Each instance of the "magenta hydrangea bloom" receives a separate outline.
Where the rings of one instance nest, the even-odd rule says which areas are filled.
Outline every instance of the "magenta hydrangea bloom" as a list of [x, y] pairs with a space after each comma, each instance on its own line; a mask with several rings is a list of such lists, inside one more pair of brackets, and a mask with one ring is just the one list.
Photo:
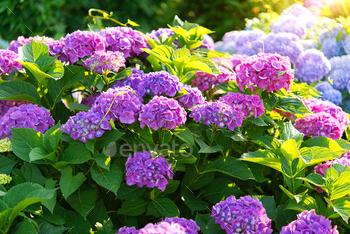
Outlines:
[[201, 91], [196, 87], [192, 87], [189, 85], [184, 84], [183, 86], [182, 86], [184, 90], [188, 92], [188, 94], [185, 94], [181, 96], [176, 99], [179, 103], [180, 105], [184, 107], [185, 106], [189, 108], [190, 108], [194, 105], [204, 103], [205, 101]]
[[6, 100], [0, 100], [0, 117], [6, 114], [9, 109], [15, 106], [19, 106], [23, 104], [24, 104], [28, 103], [24, 101]]
[[142, 48], [147, 48], [147, 40], [143, 34], [129, 27], [108, 27], [101, 30], [100, 33], [106, 40], [107, 44], [107, 51], [118, 51], [123, 53], [125, 58], [138, 55], [143, 52]]
[[158, 71], [156, 72], [151, 72], [146, 74], [142, 83], [139, 84], [139, 89], [143, 88], [144, 89], [146, 94], [151, 94], [155, 96], [157, 95], [164, 94], [173, 97], [175, 96], [177, 92], [182, 90], [182, 85], [180, 82], [178, 77], [168, 73], [169, 72], [163, 71]]
[[114, 122], [117, 118], [121, 123], [131, 124], [137, 121], [137, 116], [141, 110], [142, 104], [143, 99], [136, 94], [127, 86], [123, 87], [115, 88], [109, 88], [106, 92], [101, 93], [99, 97], [97, 98], [90, 111], [104, 115], [108, 122], [111, 118]]
[[187, 234], [186, 231], [186, 229], [179, 224], [175, 223], [170, 223], [162, 221], [157, 224], [148, 223], [150, 224], [148, 224], [143, 228], [139, 230], [139, 234]]
[[108, 52], [102, 51], [96, 51], [90, 58], [83, 61], [82, 65], [83, 65], [89, 70], [91, 70], [95, 72], [103, 74], [107, 73], [112, 70], [116, 72], [118, 72], [119, 68], [121, 67], [125, 67], [125, 59], [122, 52], [116, 51], [118, 52], [106, 51]]
[[242, 110], [244, 114], [243, 118], [252, 117], [256, 118], [258, 117], [265, 113], [265, 109], [263, 101], [261, 100], [259, 95], [245, 95], [241, 93], [233, 93], [231, 92], [219, 98], [219, 102], [220, 101], [224, 102], [230, 105], [234, 105], [238, 107]]
[[135, 69], [137, 68], [132, 68], [132, 75], [126, 77], [125, 79], [116, 81], [113, 86], [114, 88], [119, 87], [130, 86], [140, 97], [144, 97], [146, 95], [146, 91], [145, 90], [142, 81], [143, 83], [146, 74], [141, 70]]
[[232, 195], [225, 200], [220, 202], [213, 206], [211, 217], [215, 218], [215, 223], [220, 224], [221, 228], [225, 230], [229, 234], [236, 234], [240, 233], [253, 234], [269, 234], [273, 232], [271, 228], [271, 221], [268, 217], [265, 209], [261, 203], [258, 198], [253, 198], [249, 195], [237, 199]]
[[128, 157], [125, 165], [126, 169], [126, 181], [127, 185], [131, 186], [136, 184], [138, 187], [142, 187], [146, 185], [147, 187], [152, 188], [156, 187], [162, 191], [164, 191], [168, 182], [165, 176], [170, 179], [174, 178], [173, 177], [172, 164], [169, 165], [166, 159], [162, 156], [152, 158], [149, 151], [145, 151], [141, 152], [136, 152]]
[[334, 226], [334, 228], [332, 228], [330, 220], [321, 215], [316, 214], [314, 209], [310, 210], [310, 211], [306, 210], [301, 213], [297, 215], [298, 218], [290, 223], [286, 226], [282, 227], [280, 234], [321, 234], [319, 233], [326, 234], [339, 234], [338, 229], [337, 231], [337, 226]]
[[214, 102], [206, 102], [202, 104], [197, 105], [193, 107], [192, 112], [188, 117], [194, 118], [196, 122], [202, 121], [204, 125], [209, 125], [216, 124], [220, 128], [226, 127], [233, 131], [237, 127], [242, 126], [243, 118], [244, 114], [242, 110], [238, 107], [234, 105], [230, 105], [224, 102], [220, 101]]
[[95, 101], [100, 95], [100, 93], [96, 93], [96, 94], [88, 96], [83, 99], [82, 98], [81, 104], [83, 104], [87, 106], [92, 107]]
[[124, 226], [124, 227], [119, 228], [118, 232], [115, 234], [137, 234], [139, 233], [135, 227], [128, 227]]
[[106, 47], [106, 39], [95, 32], [87, 31], [82, 31], [78, 30], [70, 34], [67, 34], [65, 38], [65, 45], [63, 48], [63, 53], [68, 57], [69, 62], [73, 64], [86, 56], [93, 55], [97, 51], [105, 51]]
[[142, 130], [146, 125], [155, 130], [157, 130], [160, 128], [165, 127], [165, 129], [174, 129], [180, 125], [185, 124], [186, 120], [186, 112], [184, 108], [180, 106], [179, 102], [173, 99], [168, 98], [161, 96], [155, 96], [150, 102], [143, 106], [139, 115], [139, 119]]
[[288, 91], [290, 90], [292, 83], [294, 79], [293, 72], [291, 68], [291, 64], [289, 58], [281, 56], [277, 54], [269, 54], [259, 53], [259, 54], [248, 58], [244, 60], [241, 64], [236, 67], [237, 79], [237, 83], [240, 89], [244, 91], [245, 86], [252, 89], [255, 93], [255, 87], [261, 88], [270, 92], [284, 88]]
[[17, 72], [17, 71], [22, 69], [22, 64], [18, 62], [18, 55], [14, 52], [13, 51], [0, 49], [0, 75], [6, 73], [10, 73], [13, 71]]
[[185, 218], [180, 218], [176, 217], [170, 218], [167, 217], [162, 221], [170, 223], [175, 223], [179, 224], [183, 227], [185, 228], [186, 234], [198, 234], [198, 231], [200, 231], [200, 229], [199, 227], [194, 220], [191, 219], [189, 220]]
[[235, 74], [224, 67], [218, 65], [218, 69], [221, 74], [217, 75], [213, 75], [202, 71], [196, 71], [196, 75], [194, 81], [193, 79], [192, 85], [196, 87], [203, 92], [208, 90], [211, 89], [213, 85], [217, 85], [230, 81], [234, 81], [236, 80], [236, 76]]
[[15, 106], [10, 108], [0, 119], [0, 139], [8, 138], [12, 139], [11, 128], [27, 128], [34, 129], [42, 133], [43, 133], [50, 127], [54, 126], [54, 119], [50, 115], [50, 111], [44, 108], [31, 103], [27, 104], [23, 104], [19, 106]]
[[300, 38], [303, 38], [307, 33], [307, 28], [303, 20], [296, 17], [288, 17], [283, 20], [283, 21], [276, 23], [275, 24], [272, 30], [272, 32], [277, 34], [283, 32], [292, 33], [296, 35]]

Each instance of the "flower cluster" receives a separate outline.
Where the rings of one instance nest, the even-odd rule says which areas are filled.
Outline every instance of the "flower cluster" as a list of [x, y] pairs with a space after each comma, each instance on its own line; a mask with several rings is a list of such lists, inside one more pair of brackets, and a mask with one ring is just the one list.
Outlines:
[[146, 36], [158, 42], [160, 42], [159, 37], [164, 38], [161, 40], [163, 40], [170, 37], [174, 35], [174, 31], [170, 28], [158, 28], [157, 30], [153, 30], [149, 33], [146, 33]]
[[167, 217], [162, 221], [170, 223], [175, 223], [179, 224], [186, 229], [186, 231], [185, 229], [186, 234], [198, 234], [198, 231], [200, 231], [200, 229], [199, 227], [194, 220], [190, 219], [190, 220], [184, 218], [180, 218], [176, 217], [170, 218]]
[[202, 104], [197, 105], [193, 107], [192, 112], [189, 116], [197, 122], [201, 121], [203, 124], [208, 125], [216, 124], [220, 128], [226, 127], [233, 131], [238, 125], [238, 127], [242, 126], [243, 118], [244, 114], [242, 110], [238, 107], [234, 105], [230, 105], [224, 102], [220, 101], [214, 102], [206, 102]]
[[288, 17], [282, 21], [275, 24], [272, 30], [273, 33], [277, 33], [284, 32], [292, 33], [296, 35], [300, 38], [303, 38], [307, 33], [307, 29], [305, 23], [301, 19], [294, 17]]
[[81, 104], [83, 104], [87, 106], [92, 107], [95, 101], [100, 95], [100, 93], [95, 93], [97, 94], [90, 95], [86, 97], [83, 100], [82, 98]]
[[313, 209], [309, 211], [307, 210], [306, 210], [301, 213], [297, 215], [297, 220], [293, 221], [286, 226], [282, 227], [280, 234], [303, 234], [301, 233], [317, 234], [321, 233], [326, 234], [339, 234], [338, 230], [336, 225], [333, 229], [331, 225], [331, 221], [327, 219], [323, 216], [321, 215], [317, 215]]
[[321, 50], [328, 59], [329, 59], [335, 56], [340, 56], [344, 54], [344, 49], [342, 45], [342, 42], [340, 41], [337, 42], [337, 39], [333, 37], [331, 38], [326, 38], [323, 42], [321, 46]]
[[350, 33], [345, 39], [343, 43], [344, 49], [346, 54], [350, 54]]
[[128, 227], [124, 226], [124, 227], [119, 228], [118, 232], [115, 234], [138, 234], [138, 232], [136, 228], [134, 227]]
[[335, 57], [331, 58], [329, 61], [331, 65], [331, 69], [329, 73], [327, 75], [333, 82], [334, 88], [338, 90], [345, 90], [350, 80], [350, 72], [349, 74], [350, 68], [350, 55], [345, 55], [347, 56]]
[[19, 57], [18, 56], [17, 54], [13, 52], [14, 51], [0, 49], [0, 75], [6, 73], [10, 73], [13, 71], [17, 72], [18, 70], [22, 69], [22, 64], [17, 61]]
[[240, 31], [240, 32], [236, 39], [235, 44], [235, 49], [237, 50], [237, 54], [243, 54], [252, 55], [256, 54], [256, 51], [252, 49], [252, 47], [255, 48], [257, 44], [260, 44], [260, 42], [258, 42], [265, 34], [263, 31], [259, 30], [249, 30], [245, 31]]
[[118, 51], [123, 53], [125, 58], [138, 55], [143, 52], [141, 48], [147, 48], [147, 41], [145, 37], [139, 32], [129, 27], [108, 27], [101, 30], [100, 33], [105, 39], [107, 44], [107, 51]]
[[63, 48], [63, 52], [67, 57], [69, 62], [73, 64], [86, 56], [93, 55], [97, 51], [101, 51], [99, 50], [105, 51], [106, 47], [106, 39], [95, 32], [87, 31], [82, 31], [78, 30], [70, 34], [67, 34], [65, 38], [65, 45]]
[[126, 181], [127, 185], [131, 186], [136, 184], [138, 187], [142, 187], [145, 185], [150, 188], [156, 187], [162, 191], [164, 191], [168, 182], [165, 175], [170, 179], [174, 178], [173, 177], [172, 164], [169, 165], [167, 161], [164, 157], [160, 156], [153, 158], [151, 157], [151, 153], [148, 151], [141, 152], [136, 152], [128, 157], [125, 165], [126, 169]]
[[12, 181], [12, 177], [9, 175], [4, 174], [0, 174], [0, 185], [5, 185], [11, 182]]
[[23, 46], [23, 45], [28, 44], [34, 39], [37, 42], [44, 42], [42, 43], [49, 41], [55, 41], [53, 40], [55, 39], [44, 36], [45, 37], [41, 37], [38, 35], [34, 36], [36, 37], [32, 37], [26, 38], [22, 36], [20, 36], [15, 40], [11, 41], [8, 50], [10, 50], [16, 53], [18, 53], [18, 49]]
[[326, 170], [332, 166], [334, 164], [348, 165], [350, 168], [350, 159], [347, 157], [349, 156], [347, 153], [346, 155], [341, 157], [341, 158], [334, 160], [325, 162], [325, 163], [315, 166], [314, 169], [315, 173], [317, 173], [323, 176], [326, 174]]
[[338, 90], [334, 89], [332, 85], [328, 82], [322, 82], [317, 85], [317, 90], [321, 92], [322, 94], [322, 100], [329, 101], [337, 105], [340, 105], [342, 102], [342, 93]]
[[186, 112], [183, 107], [181, 107], [178, 101], [161, 96], [155, 96], [150, 102], [143, 106], [139, 115], [139, 119], [141, 128], [144, 128], [146, 125], [155, 130], [157, 130], [160, 128], [165, 127], [165, 129], [174, 129], [179, 126], [186, 122]]
[[193, 79], [192, 85], [196, 87], [203, 92], [208, 90], [212, 88], [213, 85], [217, 85], [230, 81], [235, 81], [236, 79], [236, 75], [232, 72], [224, 67], [218, 65], [218, 69], [221, 74], [217, 75], [213, 75], [202, 71], [196, 71], [196, 75], [194, 81]]
[[245, 86], [255, 91], [255, 87], [261, 88], [270, 92], [284, 88], [288, 91], [290, 90], [294, 77], [289, 58], [281, 56], [277, 54], [268, 54], [260, 53], [257, 55], [255, 55], [244, 60], [241, 64], [236, 67], [237, 79], [237, 83], [240, 89], [244, 91]]
[[54, 126], [54, 119], [50, 115], [50, 111], [42, 107], [40, 107], [34, 104], [28, 103], [30, 104], [23, 104], [19, 106], [15, 106], [9, 109], [5, 115], [0, 118], [0, 140], [7, 137], [12, 139], [11, 128], [29, 128], [34, 129], [42, 133], [43, 133], [50, 127]]
[[316, 81], [320, 80], [329, 72], [331, 68], [331, 64], [321, 51], [315, 49], [311, 49], [303, 52], [300, 56], [298, 60], [294, 65], [295, 65], [295, 75], [301, 82], [305, 82], [309, 84], [311, 84]]
[[12, 150], [11, 140], [10, 139], [6, 137], [6, 138], [0, 140], [0, 153], [7, 152], [13, 151]]
[[192, 87], [189, 85], [185, 85], [185, 84], [181, 87], [188, 93], [181, 96], [175, 99], [179, 102], [180, 105], [184, 107], [185, 106], [189, 108], [190, 108], [194, 105], [204, 103], [205, 100], [203, 96], [201, 91], [197, 88], [196, 87]]
[[139, 89], [142, 87], [145, 91], [146, 94], [151, 94], [155, 96], [161, 94], [165, 94], [171, 97], [175, 96], [177, 92], [182, 90], [182, 86], [177, 76], [172, 75], [165, 71], [159, 71], [157, 72], [151, 72], [146, 74], [142, 83], [139, 84]]
[[135, 69], [137, 68], [132, 68], [132, 75], [126, 77], [125, 79], [116, 81], [113, 86], [114, 88], [119, 87], [130, 86], [140, 97], [144, 97], [146, 92], [143, 85], [140, 84], [144, 81], [144, 79], [146, 74], [141, 70]]
[[23, 104], [24, 104], [28, 103], [24, 101], [8, 100], [0, 100], [0, 116], [1, 116], [5, 115], [10, 108], [15, 106], [19, 106]]
[[259, 95], [245, 95], [241, 93], [233, 93], [231, 92], [219, 98], [219, 102], [220, 101], [224, 102], [230, 105], [234, 105], [242, 109], [244, 115], [243, 118], [252, 117], [256, 118], [262, 115], [265, 111], [265, 109], [263, 101], [261, 100]]
[[252, 234], [269, 234], [273, 232], [271, 228], [271, 220], [267, 216], [266, 211], [262, 204], [258, 198], [253, 198], [249, 195], [237, 199], [232, 195], [225, 200], [220, 202], [213, 206], [211, 217], [215, 218], [215, 223], [220, 224], [221, 228], [225, 230], [229, 234], [249, 233]]
[[150, 224], [148, 224], [143, 228], [139, 230], [138, 234], [187, 234], [186, 231], [186, 229], [179, 224], [175, 223], [170, 223], [162, 221], [157, 224], [148, 223]]
[[119, 68], [121, 67], [125, 67], [125, 61], [124, 57], [122, 53], [118, 51], [117, 52], [107, 51], [108, 52], [102, 51], [96, 51], [90, 58], [83, 61], [82, 65], [83, 65], [89, 70], [91, 70], [98, 73], [105, 74], [112, 70], [116, 72], [118, 72]]
[[[297, 3], [290, 6], [284, 10], [281, 14], [280, 20], [283, 21], [286, 19], [290, 18], [299, 19], [300, 21], [298, 26], [299, 28], [304, 27], [301, 25], [305, 25], [307, 29], [309, 29], [315, 26], [318, 19], [318, 18], [315, 14], [311, 13], [309, 9], [300, 4]], [[293, 30], [297, 32], [302, 32], [296, 29], [290, 29], [288, 30]]]

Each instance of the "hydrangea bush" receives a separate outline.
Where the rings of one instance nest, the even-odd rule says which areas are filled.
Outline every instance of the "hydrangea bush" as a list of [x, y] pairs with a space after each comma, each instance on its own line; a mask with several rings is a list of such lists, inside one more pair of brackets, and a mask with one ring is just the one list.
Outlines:
[[[269, 22], [277, 27], [272, 32], [266, 31], [266, 21], [262, 22], [258, 19], [245, 30], [228, 32], [220, 43], [213, 44], [210, 29], [176, 18], [168, 29], [158, 29], [146, 34], [124, 25], [93, 31], [75, 31], [58, 40], [36, 36], [29, 38], [19, 37], [0, 53], [0, 233], [97, 233], [120, 234], [165, 233], [202, 234], [323, 233], [349, 233], [350, 146], [348, 113], [342, 106], [342, 99], [349, 98], [348, 57], [344, 55], [347, 37], [347, 26], [330, 20], [334, 26], [329, 29], [340, 34], [335, 37], [325, 31], [327, 24], [318, 14], [308, 16], [310, 10], [297, 3]], [[307, 50], [302, 46], [310, 40], [318, 45]]]

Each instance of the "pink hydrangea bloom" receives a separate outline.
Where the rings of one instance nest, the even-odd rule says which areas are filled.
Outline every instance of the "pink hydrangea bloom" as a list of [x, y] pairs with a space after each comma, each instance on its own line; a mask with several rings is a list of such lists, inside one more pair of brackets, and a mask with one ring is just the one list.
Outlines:
[[6, 50], [0, 49], [0, 75], [6, 73], [10, 73], [13, 71], [17, 72], [17, 71], [22, 69], [22, 64], [18, 62], [18, 55], [14, 52], [10, 50]]
[[125, 60], [123, 54], [123, 53], [116, 51], [118, 52], [106, 51], [108, 52], [102, 51], [96, 51], [90, 58], [83, 61], [82, 65], [83, 65], [89, 70], [90, 70], [103, 74], [107, 72], [112, 70], [116, 72], [118, 72], [119, 68], [121, 67], [125, 67]]

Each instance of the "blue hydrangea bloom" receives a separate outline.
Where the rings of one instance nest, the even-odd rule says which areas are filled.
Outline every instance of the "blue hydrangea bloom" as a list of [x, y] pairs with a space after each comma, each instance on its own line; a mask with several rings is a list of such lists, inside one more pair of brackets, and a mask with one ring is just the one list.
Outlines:
[[[264, 35], [265, 37], [265, 33], [263, 31], [259, 30], [249, 30], [245, 31], [241, 31], [237, 37], [235, 41], [235, 47], [237, 51], [238, 54], [244, 54], [253, 55], [258, 53], [252, 49], [251, 50], [252, 45], [254, 48], [256, 45], [257, 44], [262, 44], [258, 42], [256, 41], [260, 40]], [[257, 42], [255, 44], [252, 42]]]
[[342, 95], [340, 91], [333, 88], [333, 86], [328, 82], [322, 82], [317, 85], [316, 89], [322, 93], [322, 100], [327, 101], [333, 102], [334, 104], [339, 105], [342, 103]]
[[333, 81], [333, 85], [335, 89], [340, 90], [345, 90], [347, 84], [350, 80], [350, 72], [349, 74], [350, 68], [350, 55], [345, 55], [347, 56], [335, 57], [331, 58], [329, 61], [331, 65], [331, 70], [327, 75], [327, 79], [328, 77]]
[[344, 41], [343, 44], [344, 49], [346, 54], [350, 54], [350, 34], [348, 35], [347, 36]]
[[339, 56], [345, 53], [343, 47], [342, 42], [337, 42], [336, 38], [332, 37], [333, 38], [326, 38], [323, 42], [321, 46], [321, 50], [328, 59], [329, 57], [329, 59], [335, 56]]

